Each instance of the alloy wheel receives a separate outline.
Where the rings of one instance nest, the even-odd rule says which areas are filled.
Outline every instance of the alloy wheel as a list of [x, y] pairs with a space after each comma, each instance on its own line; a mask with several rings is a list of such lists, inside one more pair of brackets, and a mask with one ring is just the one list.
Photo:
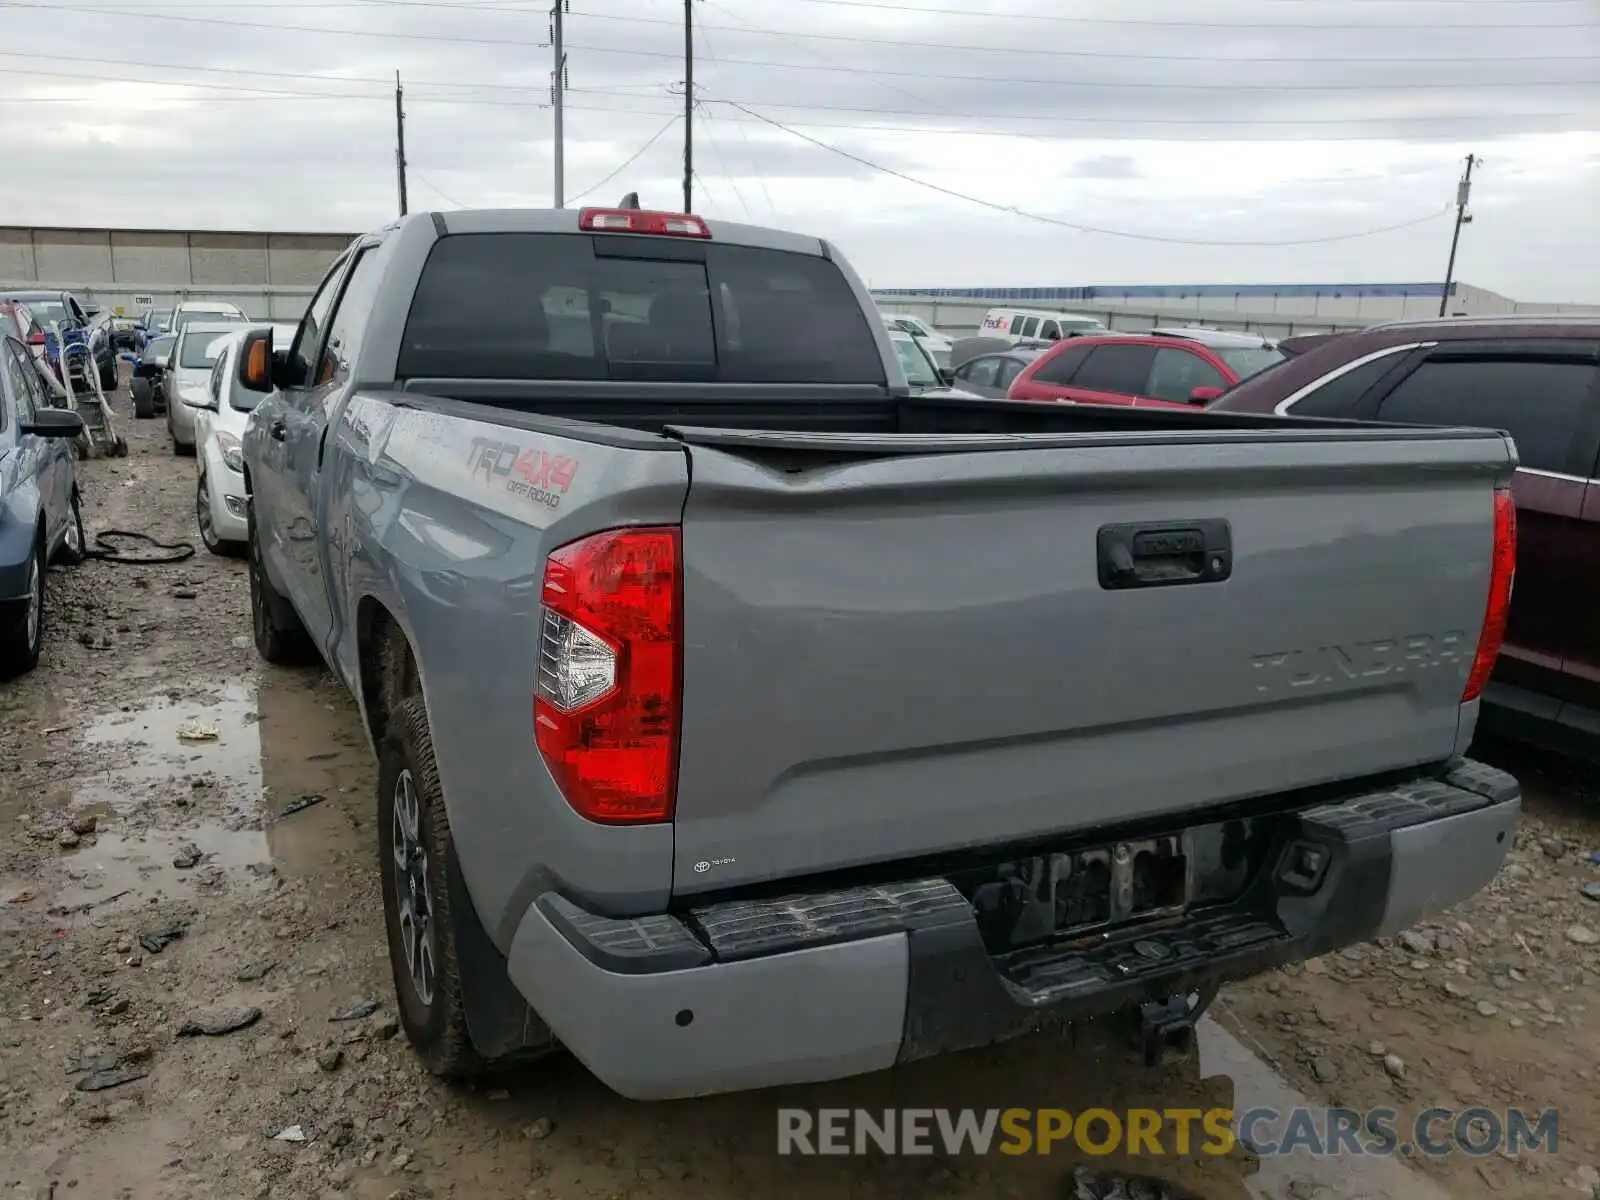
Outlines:
[[411, 770], [401, 770], [395, 784], [392, 807], [392, 868], [400, 937], [412, 986], [424, 1007], [432, 1006], [437, 975], [436, 964], [434, 914], [429, 877], [429, 859], [420, 837], [420, 803]]

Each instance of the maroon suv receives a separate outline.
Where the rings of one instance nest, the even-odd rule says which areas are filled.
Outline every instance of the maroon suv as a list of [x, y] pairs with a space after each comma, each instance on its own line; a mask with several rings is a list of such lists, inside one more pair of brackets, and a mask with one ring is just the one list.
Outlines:
[[1553, 314], [1447, 319], [1387, 324], [1352, 333], [1296, 339], [1280, 345], [1291, 357], [1232, 389], [1208, 407], [1208, 411], [1266, 412], [1418, 424], [1485, 427], [1506, 431], [1514, 438], [1521, 464], [1513, 482], [1518, 521], [1518, 562], [1508, 629], [1490, 688], [1485, 691], [1486, 715], [1503, 728], [1595, 753], [1600, 741], [1600, 529], [1600, 318]]

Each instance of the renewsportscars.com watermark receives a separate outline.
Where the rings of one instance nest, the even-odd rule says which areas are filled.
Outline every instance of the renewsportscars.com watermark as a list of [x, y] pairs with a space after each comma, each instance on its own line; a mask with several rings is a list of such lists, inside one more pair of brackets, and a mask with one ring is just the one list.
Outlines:
[[779, 1155], [1028, 1155], [1070, 1150], [1090, 1155], [1228, 1155], [1238, 1146], [1260, 1157], [1306, 1154], [1314, 1156], [1426, 1156], [1557, 1153], [1559, 1142], [1558, 1110], [1425, 1109], [1406, 1121], [1396, 1109], [1300, 1108], [1285, 1110], [1257, 1107], [1236, 1114], [1232, 1109], [1029, 1109], [780, 1109], [776, 1112]]

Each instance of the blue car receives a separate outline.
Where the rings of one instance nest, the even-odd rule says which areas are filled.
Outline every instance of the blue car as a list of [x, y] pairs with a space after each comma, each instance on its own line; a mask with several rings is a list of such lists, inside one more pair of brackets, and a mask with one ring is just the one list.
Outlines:
[[81, 417], [71, 410], [50, 407], [44, 386], [27, 348], [18, 339], [0, 338], [0, 679], [24, 673], [36, 666], [42, 644], [46, 566], [52, 562], [78, 562], [84, 555], [85, 541], [75, 469], [74, 440], [84, 431]]

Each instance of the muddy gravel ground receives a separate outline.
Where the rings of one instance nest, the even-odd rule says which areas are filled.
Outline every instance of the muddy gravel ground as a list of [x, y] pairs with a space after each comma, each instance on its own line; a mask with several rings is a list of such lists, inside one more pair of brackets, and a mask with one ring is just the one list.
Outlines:
[[[244, 566], [204, 553], [174, 566], [85, 565], [51, 572], [46, 653], [36, 673], [0, 687], [0, 1197], [550, 1198], [1066, 1197], [1075, 1168], [1137, 1171], [1173, 1182], [1169, 1193], [1102, 1190], [1103, 1195], [1313, 1198], [1599, 1196], [1600, 1132], [1600, 908], [1581, 888], [1600, 875], [1600, 801], [1586, 769], [1509, 747], [1483, 753], [1523, 777], [1530, 810], [1506, 869], [1485, 893], [1427, 926], [1224, 990], [1187, 1060], [1147, 1071], [1112, 1028], [1037, 1038], [841, 1083], [664, 1105], [622, 1101], [564, 1057], [476, 1089], [445, 1086], [420, 1071], [395, 1023], [377, 882], [373, 766], [352, 703], [327, 673], [267, 668], [250, 647]], [[997, 1106], [1231, 1108], [1301, 1103], [1369, 1108], [1559, 1108], [1557, 1153], [1452, 1158], [1413, 1166], [1395, 1158], [1118, 1157], [779, 1158], [775, 1138], [777, 1107]], [[172, 455], [163, 424], [123, 418], [131, 456], [80, 464], [89, 533], [113, 527], [194, 540], [194, 461]]]

